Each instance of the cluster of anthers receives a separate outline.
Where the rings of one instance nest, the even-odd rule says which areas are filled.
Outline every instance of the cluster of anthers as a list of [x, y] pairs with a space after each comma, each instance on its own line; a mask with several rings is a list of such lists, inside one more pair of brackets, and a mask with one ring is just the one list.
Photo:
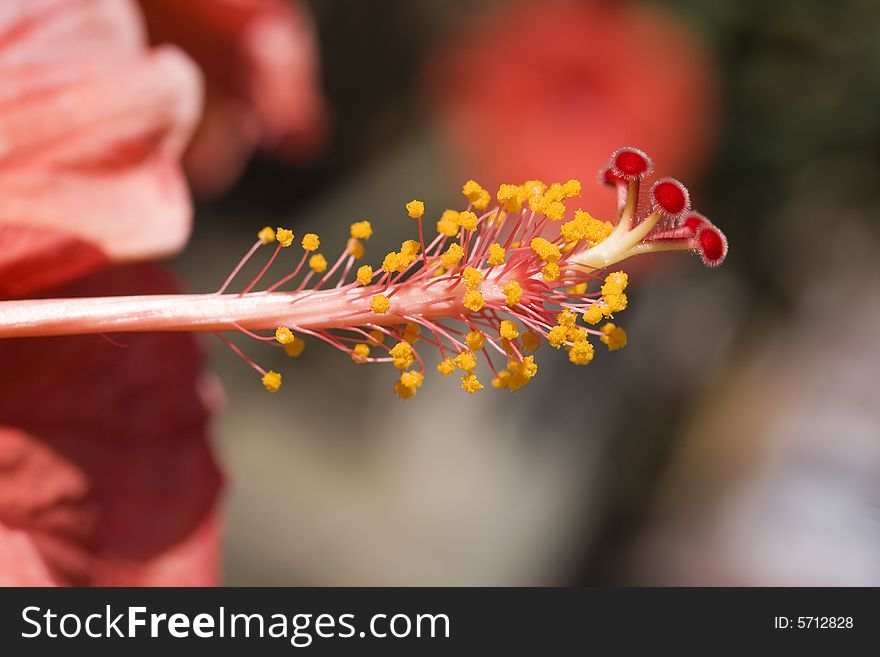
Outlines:
[[[688, 190], [676, 179], [660, 178], [644, 196], [641, 187], [652, 171], [651, 159], [637, 148], [622, 148], [613, 154], [607, 167], [600, 172], [600, 182], [616, 190], [619, 207], [615, 224], [568, 205], [581, 194], [581, 183], [575, 180], [547, 185], [537, 180], [501, 185], [494, 196], [471, 179], [462, 188], [468, 206], [463, 211], [445, 210], [436, 222], [436, 237], [425, 243], [425, 205], [416, 199], [404, 205], [407, 213], [417, 224], [418, 238], [385, 255], [380, 266], [358, 265], [373, 230], [368, 220], [351, 224], [349, 240], [332, 266], [320, 252], [320, 238], [311, 232], [298, 240], [303, 252], [291, 272], [262, 291], [254, 291], [281, 251], [295, 246], [294, 234], [286, 228], [265, 228], [216, 294], [180, 295], [185, 301], [136, 297], [117, 299], [111, 312], [98, 303], [51, 309], [39, 306], [19, 313], [18, 325], [28, 327], [21, 335], [138, 330], [212, 330], [260, 374], [265, 388], [273, 393], [281, 388], [282, 374], [262, 369], [222, 334], [234, 330], [283, 349], [293, 358], [303, 353], [305, 336], [321, 340], [346, 353], [355, 363], [389, 363], [399, 371], [393, 390], [402, 398], [412, 398], [422, 384], [427, 364], [417, 347], [430, 343], [440, 361], [430, 364], [446, 377], [459, 370], [461, 389], [473, 394], [484, 387], [477, 374], [478, 361], [485, 360], [494, 388], [517, 390], [534, 378], [539, 368], [532, 353], [546, 342], [552, 349], [567, 351], [569, 361], [582, 366], [594, 359], [594, 340], [614, 351], [627, 345], [627, 333], [612, 320], [627, 307], [627, 274], [612, 267], [631, 256], [669, 250], [695, 251], [707, 266], [716, 266], [724, 260], [728, 246], [722, 232], [703, 216], [691, 210]], [[238, 294], [225, 291], [243, 267], [262, 247], [275, 247], [255, 278]], [[62, 311], [69, 316], [64, 330], [53, 330], [51, 316]]]
[[[303, 291], [315, 275], [321, 277], [311, 290], [318, 291], [341, 269], [332, 293], [323, 295], [324, 315], [318, 322], [294, 310], [305, 298], [291, 299], [291, 318], [270, 336], [292, 356], [299, 356], [305, 344], [300, 334], [319, 338], [345, 352], [357, 363], [389, 363], [401, 371], [393, 389], [402, 398], [412, 398], [423, 382], [426, 364], [415, 346], [420, 342], [432, 344], [440, 355], [436, 369], [446, 377], [459, 370], [461, 389], [473, 394], [484, 387], [475, 373], [481, 355], [492, 374], [491, 386], [515, 391], [527, 384], [539, 371], [533, 353], [544, 341], [556, 350], [566, 349], [570, 362], [582, 366], [594, 359], [593, 337], [612, 351], [627, 345], [626, 331], [610, 320], [627, 307], [627, 273], [605, 270], [632, 255], [667, 250], [694, 250], [709, 267], [721, 264], [727, 250], [725, 235], [701, 214], [691, 211], [688, 191], [681, 182], [667, 177], [654, 182], [646, 203], [640, 203], [640, 184], [652, 171], [651, 159], [637, 148], [618, 149], [600, 175], [601, 182], [616, 188], [620, 212], [615, 226], [578, 208], [570, 219], [567, 201], [581, 195], [581, 183], [576, 180], [548, 185], [538, 180], [499, 186], [493, 206], [491, 194], [471, 179], [461, 189], [469, 204], [464, 211], [444, 210], [436, 224], [436, 237], [426, 246], [424, 234], [425, 205], [416, 199], [404, 205], [408, 215], [418, 223], [419, 240], [406, 240], [398, 250], [385, 255], [378, 269], [364, 264], [355, 269], [355, 282], [345, 283], [364, 253], [364, 242], [373, 235], [368, 221], [352, 223], [348, 244], [331, 268], [317, 251], [319, 238], [307, 233], [301, 243], [305, 253], [293, 272], [267, 289], [269, 293], [298, 275], [308, 257], [309, 272], [297, 289]], [[278, 243], [270, 261], [294, 240], [290, 230], [263, 228], [257, 245]], [[261, 378], [268, 391], [278, 391], [282, 375], [270, 370]], [[260, 274], [246, 289], [248, 293], [261, 278]]]

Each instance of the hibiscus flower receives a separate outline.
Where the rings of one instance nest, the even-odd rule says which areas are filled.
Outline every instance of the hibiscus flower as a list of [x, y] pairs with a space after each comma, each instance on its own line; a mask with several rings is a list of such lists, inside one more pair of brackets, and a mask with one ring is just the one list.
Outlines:
[[[657, 164], [686, 178], [694, 177], [710, 150], [716, 119], [715, 73], [710, 55], [691, 31], [676, 16], [654, 7], [631, 2], [542, 0], [538, 2], [501, 3], [462, 32], [442, 41], [431, 62], [426, 80], [429, 105], [463, 169], [493, 186], [509, 180], [592, 178], [611, 152], [622, 143], [637, 144], [653, 155]], [[590, 207], [604, 218], [614, 216], [613, 201], [603, 194], [590, 197]]]
[[205, 111], [196, 136], [185, 157], [185, 167], [195, 191], [202, 196], [216, 195], [228, 188], [240, 173], [254, 149], [259, 148], [288, 161], [297, 161], [312, 155], [323, 142], [326, 131], [327, 111], [319, 86], [317, 43], [310, 14], [303, 3], [271, 0], [139, 0], [145, 14], [150, 38], [155, 43], [174, 43], [183, 48], [200, 66], [207, 80]]
[[[147, 49], [136, 6], [126, 0], [2, 0], [0, 15], [0, 69], [4, 80], [0, 101], [0, 297], [175, 292], [170, 277], [151, 266], [110, 266], [172, 253], [186, 242], [192, 212], [178, 161], [200, 112], [199, 73], [186, 57], [174, 48]], [[133, 585], [210, 584], [216, 577], [218, 523], [214, 509], [221, 478], [208, 448], [207, 423], [217, 396], [201, 376], [201, 354], [189, 335], [132, 335], [124, 349], [94, 337], [65, 337], [50, 341], [6, 340], [0, 346], [4, 375], [0, 383], [0, 585], [105, 584]]]

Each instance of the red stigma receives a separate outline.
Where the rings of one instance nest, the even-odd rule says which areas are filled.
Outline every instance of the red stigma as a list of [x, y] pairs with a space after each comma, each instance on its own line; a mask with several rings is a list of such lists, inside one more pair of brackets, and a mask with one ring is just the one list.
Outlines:
[[721, 264], [724, 260], [726, 256], [728, 248], [727, 240], [723, 233], [716, 227], [712, 225], [708, 225], [701, 228], [697, 234], [697, 242], [701, 257], [705, 265], [711, 267], [715, 267]]
[[683, 226], [689, 230], [691, 235], [696, 235], [700, 228], [710, 223], [706, 217], [699, 213], [692, 211], [687, 214], [683, 222]]
[[625, 180], [638, 180], [642, 179], [650, 173], [653, 167], [651, 159], [641, 150], [631, 147], [624, 147], [615, 152], [611, 157], [610, 168], [614, 175]]
[[688, 210], [690, 203], [688, 191], [684, 185], [677, 180], [670, 178], [665, 178], [656, 182], [653, 187], [651, 193], [655, 209], [661, 211], [669, 216], [675, 217], [679, 217]]
[[598, 178], [598, 182], [603, 185], [614, 186], [621, 183], [626, 183], [625, 179], [617, 175], [612, 171], [611, 167], [606, 165], [599, 170]]

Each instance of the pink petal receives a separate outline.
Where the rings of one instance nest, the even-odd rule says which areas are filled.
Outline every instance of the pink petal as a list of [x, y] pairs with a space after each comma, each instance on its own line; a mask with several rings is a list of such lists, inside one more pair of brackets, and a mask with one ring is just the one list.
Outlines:
[[[203, 390], [200, 352], [193, 337], [186, 334], [135, 334], [124, 337], [127, 348], [118, 348], [97, 337], [80, 336], [48, 340], [0, 340], [0, 362], [4, 362], [4, 376], [0, 381], [0, 550], [0, 572], [6, 576], [20, 562], [27, 564], [34, 582], [42, 572], [46, 579], [68, 584], [123, 585], [204, 585], [216, 582], [218, 525], [215, 506], [221, 478], [209, 448], [207, 432], [210, 411]], [[144, 265], [112, 268], [59, 292], [59, 296], [134, 293], [167, 293], [175, 290], [170, 278], [159, 269]]]

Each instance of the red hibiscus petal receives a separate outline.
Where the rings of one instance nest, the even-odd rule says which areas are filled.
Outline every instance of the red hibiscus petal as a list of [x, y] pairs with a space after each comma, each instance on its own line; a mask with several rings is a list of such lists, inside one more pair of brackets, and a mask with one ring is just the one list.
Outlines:
[[[50, 247], [78, 242], [91, 247], [68, 252], [56, 248], [56, 260], [66, 271], [83, 273], [108, 261], [128, 261], [170, 254], [181, 248], [189, 235], [191, 206], [178, 161], [199, 117], [201, 90], [198, 71], [183, 55], [171, 48], [146, 51], [136, 9], [128, 0], [84, 0], [77, 3], [44, 0], [23, 4], [0, 19], [0, 71], [5, 81], [0, 97], [0, 224], [15, 229], [0, 231], [0, 294], [25, 293], [57, 280], [57, 276], [42, 276], [26, 263], [31, 254], [21, 246], [32, 241], [33, 230], [45, 230]], [[33, 252], [47, 261], [50, 248]]]
[[[215, 509], [221, 478], [210, 451], [207, 434], [210, 409], [206, 398], [200, 352], [192, 335], [170, 334], [129, 334], [120, 339], [128, 346], [122, 349], [94, 336], [78, 336], [46, 340], [0, 340], [0, 360], [4, 365], [4, 377], [0, 381], [0, 553], [0, 574], [28, 566], [28, 582], [106, 585], [210, 584], [216, 582], [218, 525]], [[144, 266], [113, 267], [56, 293], [60, 296], [166, 293], [176, 290], [169, 277], [156, 267]]]

